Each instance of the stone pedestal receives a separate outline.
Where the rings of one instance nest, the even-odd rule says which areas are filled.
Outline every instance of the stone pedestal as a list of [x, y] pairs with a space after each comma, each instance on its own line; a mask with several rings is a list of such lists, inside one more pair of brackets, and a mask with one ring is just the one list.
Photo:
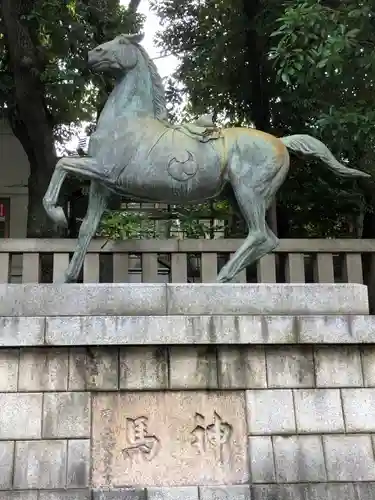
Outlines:
[[367, 288], [359, 285], [0, 285], [0, 500], [215, 500], [262, 500], [373, 499], [375, 492], [375, 319], [368, 315]]

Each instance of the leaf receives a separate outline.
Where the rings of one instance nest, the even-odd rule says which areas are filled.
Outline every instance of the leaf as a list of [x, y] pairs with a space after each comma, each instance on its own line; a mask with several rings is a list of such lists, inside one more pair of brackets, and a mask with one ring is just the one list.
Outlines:
[[283, 72], [281, 75], [281, 77], [282, 81], [289, 85], [291, 84], [290, 79], [288, 74]]
[[346, 35], [348, 38], [352, 38], [356, 37], [358, 33], [360, 33], [361, 30], [357, 28], [356, 28], [354, 29], [353, 29], [347, 32]]
[[76, 16], [76, 12], [77, 4], [76, 0], [68, 0], [66, 4], [66, 6], [70, 13], [74, 16]]

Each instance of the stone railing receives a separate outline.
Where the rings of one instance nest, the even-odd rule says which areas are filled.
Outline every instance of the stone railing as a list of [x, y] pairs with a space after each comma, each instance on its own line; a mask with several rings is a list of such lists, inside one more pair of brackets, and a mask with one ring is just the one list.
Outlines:
[[[218, 271], [230, 256], [238, 249], [243, 241], [236, 239], [197, 240], [174, 240], [131, 240], [115, 243], [98, 240], [93, 241], [86, 258], [81, 281], [88, 283], [118, 283], [125, 282], [164, 283], [211, 282], [215, 281]], [[237, 278], [237, 282], [284, 283], [302, 283], [306, 282], [325, 283], [356, 283], [370, 285], [374, 275], [375, 240], [344, 239], [338, 240], [289, 239], [282, 241], [275, 252], [263, 258], [256, 267], [240, 274]], [[68, 264], [70, 256], [74, 250], [75, 240], [8, 239], [0, 241], [0, 283], [19, 283], [58, 282]], [[43, 256], [47, 257], [47, 265], [53, 270], [49, 274], [43, 273]]]

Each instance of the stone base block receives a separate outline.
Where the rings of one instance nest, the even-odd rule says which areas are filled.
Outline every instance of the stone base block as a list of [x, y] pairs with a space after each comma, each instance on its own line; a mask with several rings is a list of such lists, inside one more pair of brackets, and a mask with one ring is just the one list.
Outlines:
[[0, 316], [97, 316], [192, 315], [244, 315], [267, 314], [291, 315], [326, 314], [368, 314], [369, 310], [367, 290], [367, 286], [356, 284], [182, 284], [71, 284], [62, 285], [48, 284], [26, 285], [0, 284]]
[[335, 345], [324, 346], [303, 345], [281, 346], [175, 346], [156, 347], [144, 346], [57, 348], [52, 347], [0, 349], [0, 500], [363, 500], [375, 500], [375, 346]]

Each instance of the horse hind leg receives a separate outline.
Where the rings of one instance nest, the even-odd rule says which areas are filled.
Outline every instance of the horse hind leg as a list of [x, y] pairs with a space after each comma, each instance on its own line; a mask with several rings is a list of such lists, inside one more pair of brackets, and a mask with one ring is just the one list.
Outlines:
[[221, 270], [216, 281], [224, 283], [232, 281], [237, 274], [247, 267], [261, 255], [270, 251], [277, 243], [270, 237], [266, 227], [265, 218], [265, 205], [263, 200], [255, 195], [254, 191], [242, 189], [243, 194], [239, 194], [240, 189], [235, 189], [235, 194], [242, 213], [245, 219], [249, 229], [249, 233], [244, 242], [237, 251], [232, 258]]
[[[278, 246], [279, 240], [266, 224], [266, 211], [271, 202], [274, 195], [282, 183], [285, 177], [289, 163], [287, 160], [280, 165], [276, 165], [275, 172], [269, 184], [261, 189], [255, 179], [255, 183], [250, 188], [244, 180], [244, 172], [239, 175], [235, 172], [239, 170], [234, 168], [231, 177], [231, 182], [234, 196], [230, 200], [235, 210], [239, 210], [244, 217], [249, 229], [248, 235], [244, 242], [232, 258], [222, 269], [218, 276], [218, 282], [231, 282], [237, 274]], [[249, 175], [251, 175], [250, 165], [249, 168]]]
[[109, 195], [108, 190], [95, 181], [92, 181], [90, 187], [88, 206], [86, 215], [80, 227], [76, 249], [68, 267], [65, 273], [65, 282], [68, 283], [76, 282], [84, 261], [85, 256], [89, 245], [96, 232], [104, 211], [107, 206]]
[[[232, 187], [229, 184], [225, 192], [226, 197], [231, 205], [234, 212], [240, 217], [242, 216], [242, 213], [237, 201], [237, 200]], [[265, 241], [265, 246], [268, 247], [268, 240], [272, 240], [273, 249], [269, 250], [266, 250], [266, 254], [267, 253], [275, 248], [279, 245], [279, 240], [277, 237], [269, 227], [267, 223], [265, 217], [265, 227], [268, 237]], [[269, 208], [269, 204], [267, 204], [267, 208]]]

